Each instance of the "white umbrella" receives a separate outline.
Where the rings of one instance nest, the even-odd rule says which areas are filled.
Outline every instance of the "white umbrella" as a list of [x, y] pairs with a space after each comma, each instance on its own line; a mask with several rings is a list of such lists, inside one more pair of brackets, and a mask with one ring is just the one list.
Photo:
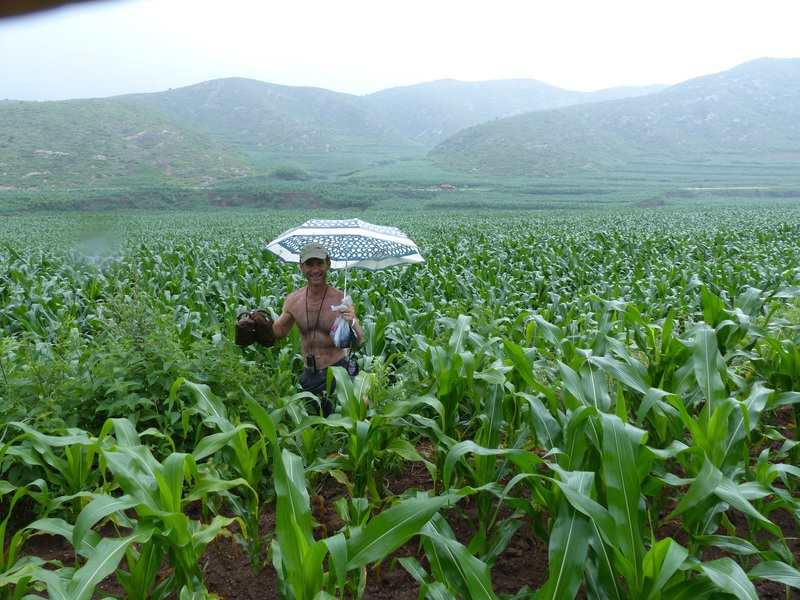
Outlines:
[[[267, 245], [266, 249], [286, 262], [299, 263], [300, 250], [307, 244], [314, 242], [322, 244], [325, 248], [331, 261], [331, 268], [362, 268], [375, 271], [397, 265], [425, 263], [425, 259], [421, 255], [418, 247], [406, 234], [396, 227], [376, 225], [357, 219], [333, 220], [321, 220], [313, 219], [283, 233]], [[345, 271], [345, 295], [347, 286], [347, 275]]]
[[357, 219], [333, 220], [322, 220], [312, 219], [295, 228], [288, 230], [267, 245], [266, 249], [286, 262], [299, 263], [300, 250], [307, 244], [314, 242], [322, 244], [325, 248], [331, 261], [331, 268], [363, 268], [374, 271], [401, 264], [414, 264], [426, 262], [419, 252], [418, 246], [404, 233], [396, 227], [376, 225]]
[[[416, 264], [425, 262], [416, 244], [398, 228], [372, 224], [357, 219], [335, 220], [319, 220], [313, 219], [283, 233], [265, 247], [286, 262], [299, 263], [301, 248], [310, 243], [319, 243], [326, 249], [332, 268], [345, 268], [344, 296], [341, 305], [331, 307], [334, 312], [354, 303], [347, 293], [347, 268], [351, 267], [378, 270], [401, 264]], [[337, 347], [348, 347], [339, 344], [338, 340], [334, 338]], [[349, 335], [344, 343], [349, 345]]]

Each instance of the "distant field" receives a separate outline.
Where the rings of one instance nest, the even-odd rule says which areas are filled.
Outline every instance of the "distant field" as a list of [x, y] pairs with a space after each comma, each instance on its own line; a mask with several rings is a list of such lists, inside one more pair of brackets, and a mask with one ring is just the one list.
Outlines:
[[[800, 199], [800, 171], [787, 165], [675, 164], [643, 164], [632, 170], [576, 177], [485, 178], [447, 172], [411, 157], [365, 163], [351, 156], [340, 155], [335, 157], [275, 157], [267, 174], [195, 187], [170, 186], [138, 181], [126, 187], [80, 186], [68, 189], [38, 190], [0, 189], [0, 211], [8, 214], [45, 211], [84, 211], [134, 209], [194, 210], [221, 207], [366, 211], [373, 210], [581, 210], [601, 208], [660, 207], [732, 203], [771, 206], [780, 201]], [[455, 189], [441, 189], [443, 184]]]

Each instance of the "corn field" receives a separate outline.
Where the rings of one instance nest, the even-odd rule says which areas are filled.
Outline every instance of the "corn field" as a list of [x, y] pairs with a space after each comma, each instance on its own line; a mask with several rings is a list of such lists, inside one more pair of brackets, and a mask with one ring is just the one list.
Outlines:
[[[204, 583], [200, 555], [219, 536], [233, 538], [257, 570], [274, 568], [281, 599], [360, 598], [373, 569], [409, 540], [418, 539], [424, 558], [403, 557], [396, 563], [419, 583], [419, 599], [757, 599], [763, 582], [779, 583], [788, 598], [799, 598], [800, 454], [800, 206], [788, 201], [782, 206], [545, 212], [364, 213], [363, 220], [399, 227], [418, 243], [427, 263], [373, 272], [350, 270], [346, 280], [365, 333], [365, 344], [352, 354], [363, 369], [354, 382], [336, 367], [336, 412], [326, 420], [312, 413], [295, 380], [304, 364], [296, 331], [273, 349], [233, 345], [233, 325], [240, 310], [265, 307], [277, 317], [286, 293], [304, 284], [299, 270], [262, 251], [271, 238], [313, 216], [350, 216], [237, 210], [184, 213], [47, 214], [5, 217], [0, 237], [0, 597], [80, 600], [103, 596], [98, 584], [112, 576], [132, 599], [215, 599]], [[491, 582], [501, 554], [519, 528], [531, 528], [549, 548], [546, 582], [498, 595]], [[313, 511], [315, 493], [328, 477], [346, 486], [341, 530], [319, 533]], [[62, 535], [75, 550], [75, 564], [62, 564], [20, 552], [30, 535]], [[383, 475], [415, 463], [430, 474], [431, 489], [389, 490]], [[472, 539], [458, 541], [447, 521], [465, 501], [476, 507]], [[275, 532], [259, 536], [258, 521], [267, 506], [276, 508]], [[331, 271], [331, 283], [342, 287], [345, 273]]]

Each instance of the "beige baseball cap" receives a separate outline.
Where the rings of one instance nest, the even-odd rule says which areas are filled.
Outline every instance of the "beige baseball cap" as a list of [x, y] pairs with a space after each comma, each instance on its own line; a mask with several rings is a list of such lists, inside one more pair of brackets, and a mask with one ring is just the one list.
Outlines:
[[317, 258], [324, 260], [328, 258], [328, 254], [325, 248], [319, 243], [313, 242], [308, 244], [307, 244], [301, 249], [299, 257], [301, 264], [305, 263], [308, 259]]

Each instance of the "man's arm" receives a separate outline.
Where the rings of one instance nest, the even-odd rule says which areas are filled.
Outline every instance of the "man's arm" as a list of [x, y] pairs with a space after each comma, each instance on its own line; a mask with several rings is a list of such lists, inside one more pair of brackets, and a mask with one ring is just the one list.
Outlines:
[[272, 328], [275, 338], [280, 339], [286, 338], [289, 334], [295, 322], [294, 316], [290, 313], [284, 310], [276, 321], [273, 323]]

